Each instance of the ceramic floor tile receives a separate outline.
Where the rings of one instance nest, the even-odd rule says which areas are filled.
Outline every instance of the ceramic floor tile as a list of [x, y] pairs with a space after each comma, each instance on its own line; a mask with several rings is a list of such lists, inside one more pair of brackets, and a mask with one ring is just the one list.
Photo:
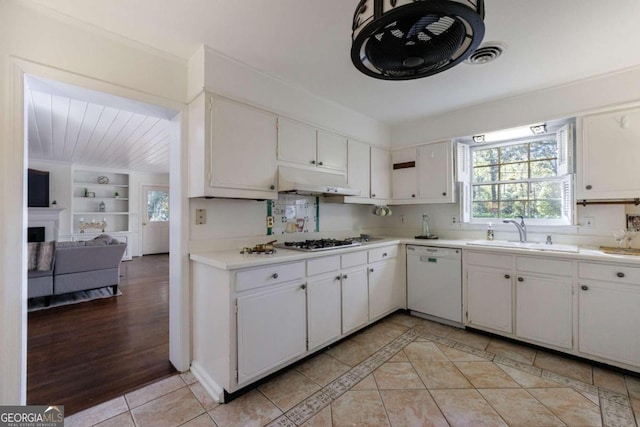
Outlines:
[[137, 427], [171, 427], [178, 426], [204, 413], [204, 409], [186, 386], [131, 410], [131, 413], [135, 422]]
[[563, 387], [565, 386], [553, 381], [521, 371], [515, 368], [500, 364], [496, 364], [499, 368], [506, 372], [509, 376], [524, 388], [546, 388]]
[[308, 427], [333, 427], [332, 421], [332, 417], [331, 406], [329, 405], [316, 414], [303, 424], [301, 426]]
[[331, 405], [333, 426], [389, 426], [389, 424], [383, 404], [377, 391], [349, 391], [336, 400]]
[[627, 395], [627, 387], [625, 381], [624, 375], [605, 368], [594, 366], [593, 369], [593, 384], [601, 388], [623, 395]]
[[521, 386], [516, 382], [505, 372], [498, 367], [492, 362], [484, 361], [486, 362], [455, 362], [454, 364], [471, 383], [475, 388], [518, 388]]
[[534, 366], [562, 375], [579, 380], [588, 384], [593, 384], [592, 377], [592, 368], [590, 364], [554, 354], [541, 351], [538, 351], [534, 362]]
[[373, 374], [370, 374], [357, 384], [350, 389], [353, 390], [376, 390], [379, 388], [378, 387], [374, 378]]
[[414, 327], [418, 330], [422, 332], [426, 332], [435, 335], [439, 337], [446, 337], [453, 331], [457, 329], [450, 326], [435, 322], [423, 319]]
[[332, 381], [349, 370], [351, 367], [332, 357], [325, 354], [318, 354], [318, 355], [297, 366], [295, 369], [321, 386], [325, 386]]
[[352, 367], [363, 361], [373, 353], [373, 351], [371, 351], [351, 339], [345, 341], [326, 351], [327, 354], [344, 363]]
[[422, 319], [402, 313], [394, 313], [383, 320], [382, 322], [387, 322], [394, 323], [409, 327], [412, 327], [422, 322]]
[[430, 390], [437, 389], [473, 388], [470, 383], [452, 362], [436, 362], [425, 360], [417, 360], [411, 363], [425, 385]]
[[623, 405], [606, 399], [602, 399], [601, 409], [604, 426], [627, 427], [636, 427], [634, 416], [632, 410], [629, 406]]
[[536, 350], [525, 346], [494, 338], [493, 338], [487, 347], [486, 351], [524, 363], [532, 365], [536, 354]]
[[368, 350], [372, 353], [378, 350], [383, 347], [394, 339], [394, 338], [387, 335], [384, 335], [373, 330], [369, 329], [356, 335], [352, 339], [353, 341], [359, 344]]
[[199, 382], [197, 382], [190, 385], [189, 384], [189, 388], [199, 402], [204, 407], [205, 411], [209, 411], [213, 409], [220, 404], [214, 400]]
[[565, 425], [562, 421], [530, 394], [526, 390], [520, 389], [481, 389], [478, 390], [487, 401], [510, 426], [548, 427], [556, 426], [561, 427]]
[[449, 425], [438, 407], [427, 390], [385, 390], [380, 392], [390, 422], [392, 426], [433, 427], [448, 427]]
[[117, 416], [105, 421], [95, 425], [94, 427], [135, 427], [135, 425], [130, 412], [126, 412]]
[[154, 383], [125, 395], [128, 404], [131, 409], [135, 408], [178, 389], [186, 386], [186, 384], [180, 375], [176, 375]]
[[431, 395], [446, 418], [452, 427], [490, 427], [507, 426], [498, 414], [487, 402], [480, 394], [477, 390], [470, 389], [464, 390], [435, 390], [431, 391]]
[[198, 381], [197, 380], [197, 379], [191, 371], [186, 371], [188, 372], [182, 373], [180, 375], [184, 382], [188, 385], [190, 385]]
[[435, 343], [427, 341], [413, 342], [406, 346], [403, 350], [408, 359], [412, 361], [417, 360], [444, 361], [449, 361], [445, 354], [441, 351]]
[[217, 427], [215, 423], [209, 414], [202, 414], [201, 416], [197, 417], [186, 423], [179, 427]]
[[452, 347], [447, 346], [443, 344], [437, 344], [438, 347], [447, 358], [448, 360], [453, 362], [460, 361], [485, 361], [486, 359], [476, 356], [470, 353], [459, 350]]
[[209, 413], [218, 426], [231, 427], [245, 427], [262, 426], [282, 415], [282, 412], [262, 394], [256, 390], [253, 390], [226, 404], [221, 405], [217, 407]]
[[594, 426], [598, 427], [602, 425], [601, 418], [600, 408], [588, 399], [578, 392], [570, 388], [543, 388], [539, 389], [528, 389], [528, 392], [544, 405], [565, 423], [569, 426], [574, 426], [587, 427]]
[[424, 389], [425, 387], [410, 362], [400, 362], [398, 363], [387, 363], [375, 370], [373, 374], [379, 390], [393, 390], [416, 389]]
[[640, 423], [640, 399], [631, 399], [631, 406], [633, 411], [635, 415], [636, 420]]
[[625, 375], [625, 380], [628, 392], [629, 397], [631, 398], [640, 400], [640, 377], [636, 377], [628, 375]]
[[406, 332], [410, 328], [407, 326], [390, 322], [380, 322], [369, 329], [370, 330], [380, 334], [388, 336], [392, 338], [396, 338]]
[[400, 352], [399, 352], [393, 357], [388, 361], [390, 362], [406, 362], [410, 360], [408, 358], [402, 349]]
[[101, 422], [105, 421], [118, 415], [129, 411], [125, 398], [122, 396], [117, 398], [95, 406], [65, 418], [65, 427], [82, 427], [91, 426]]
[[294, 370], [290, 370], [270, 380], [258, 388], [263, 394], [284, 412], [290, 409], [319, 390], [320, 386], [302, 374]]
[[448, 334], [447, 338], [467, 345], [476, 349], [485, 350], [489, 344], [491, 340], [491, 338], [487, 336], [463, 330], [459, 329], [455, 329]]
[[596, 394], [589, 393], [581, 390], [575, 390], [577, 391], [593, 403], [598, 406], [600, 406], [600, 396]]

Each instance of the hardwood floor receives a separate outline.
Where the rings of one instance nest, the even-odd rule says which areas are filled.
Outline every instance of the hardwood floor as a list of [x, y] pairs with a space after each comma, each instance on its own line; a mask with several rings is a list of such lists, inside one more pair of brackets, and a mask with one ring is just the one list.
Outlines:
[[122, 395], [149, 383], [174, 374], [175, 370], [169, 361], [169, 255], [149, 255], [121, 263], [121, 284], [122, 296], [97, 300], [28, 313], [27, 388], [27, 403], [44, 405], [56, 404], [65, 406], [65, 416]]

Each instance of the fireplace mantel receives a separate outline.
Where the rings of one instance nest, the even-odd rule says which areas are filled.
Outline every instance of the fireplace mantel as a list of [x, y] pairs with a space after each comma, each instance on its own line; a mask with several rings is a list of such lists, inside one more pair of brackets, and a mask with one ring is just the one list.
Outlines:
[[58, 240], [59, 234], [59, 219], [60, 213], [66, 208], [40, 207], [28, 207], [28, 227], [45, 227], [45, 240], [49, 241], [54, 240]]

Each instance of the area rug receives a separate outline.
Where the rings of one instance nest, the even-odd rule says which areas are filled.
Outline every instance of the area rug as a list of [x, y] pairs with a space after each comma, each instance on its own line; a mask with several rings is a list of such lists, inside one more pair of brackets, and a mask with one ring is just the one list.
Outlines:
[[113, 295], [111, 287], [104, 287], [102, 288], [84, 291], [75, 292], [51, 297], [51, 302], [49, 306], [45, 306], [45, 297], [33, 298], [28, 301], [28, 311], [31, 312], [56, 307], [73, 304], [99, 299], [109, 298], [115, 296], [121, 296], [122, 293], [119, 287], [115, 295]]

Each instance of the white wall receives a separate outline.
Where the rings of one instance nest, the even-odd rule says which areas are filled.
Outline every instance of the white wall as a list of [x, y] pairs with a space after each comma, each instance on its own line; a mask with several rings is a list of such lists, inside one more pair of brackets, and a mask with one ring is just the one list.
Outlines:
[[72, 197], [72, 167], [70, 163], [53, 162], [30, 159], [28, 164], [29, 168], [50, 172], [50, 202], [57, 201], [57, 208], [64, 208], [59, 217], [60, 223], [58, 240], [71, 240], [71, 231], [70, 227], [71, 221]]
[[119, 40], [86, 26], [66, 22], [29, 7], [27, 2], [0, 0], [0, 104], [2, 111], [0, 122], [0, 195], [2, 218], [0, 225], [0, 314], [0, 388], [0, 404], [25, 404], [26, 391], [26, 287], [16, 286], [26, 282], [26, 252], [15, 249], [25, 246], [26, 232], [20, 225], [26, 217], [26, 204], [24, 199], [26, 156], [23, 140], [24, 130], [21, 120], [23, 114], [21, 70], [39, 70], [35, 74], [69, 83], [128, 97], [144, 102], [159, 104], [172, 109], [179, 109], [178, 105], [186, 101], [187, 66], [186, 62], [123, 40]]

